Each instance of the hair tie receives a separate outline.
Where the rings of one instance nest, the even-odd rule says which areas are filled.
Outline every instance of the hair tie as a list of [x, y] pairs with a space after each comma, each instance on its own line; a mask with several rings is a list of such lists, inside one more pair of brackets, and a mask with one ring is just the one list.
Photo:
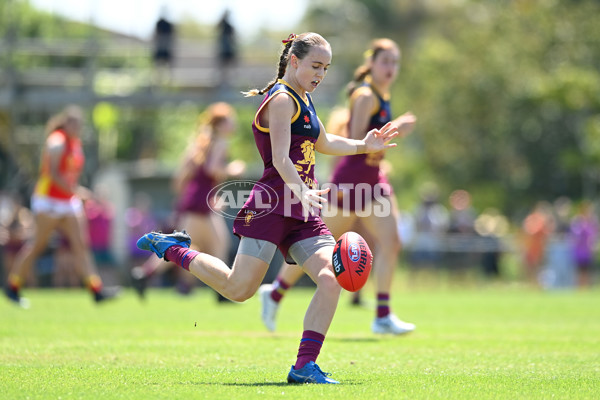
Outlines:
[[365, 59], [368, 59], [372, 57], [374, 53], [373, 49], [370, 49], [366, 50], [363, 54]]
[[297, 35], [293, 33], [289, 35], [287, 39], [283, 40], [282, 41], [283, 44], [287, 44], [287, 43], [291, 42], [296, 39]]

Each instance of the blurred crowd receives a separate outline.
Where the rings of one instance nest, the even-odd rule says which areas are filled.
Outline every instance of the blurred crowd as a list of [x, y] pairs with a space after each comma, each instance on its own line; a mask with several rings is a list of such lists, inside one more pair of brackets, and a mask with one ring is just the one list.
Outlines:
[[445, 205], [434, 185], [425, 185], [420, 204], [413, 213], [405, 212], [398, 223], [404, 246], [404, 256], [411, 270], [430, 270], [447, 271], [450, 275], [459, 276], [468, 271], [478, 271], [479, 276], [492, 279], [511, 277], [534, 286], [549, 288], [572, 287], [591, 287], [597, 263], [598, 235], [599, 228], [596, 207], [590, 200], [583, 200], [575, 205], [569, 198], [561, 197], [552, 202], [540, 201], [520, 220], [512, 221], [497, 209], [487, 208], [478, 213], [471, 203], [470, 192], [460, 189], [452, 191]]

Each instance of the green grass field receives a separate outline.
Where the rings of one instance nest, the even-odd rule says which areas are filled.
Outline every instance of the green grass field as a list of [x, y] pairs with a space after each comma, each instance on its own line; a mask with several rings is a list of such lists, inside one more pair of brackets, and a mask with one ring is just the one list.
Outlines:
[[379, 337], [370, 333], [372, 309], [350, 307], [348, 293], [344, 293], [318, 363], [342, 385], [287, 385], [286, 375], [295, 358], [300, 336], [303, 314], [312, 293], [311, 288], [298, 288], [289, 292], [280, 309], [279, 330], [274, 335], [265, 331], [259, 319], [259, 302], [257, 296], [243, 304], [218, 304], [212, 292], [201, 288], [190, 297], [182, 297], [169, 290], [151, 290], [147, 302], [141, 303], [132, 291], [126, 291], [119, 300], [97, 307], [83, 290], [25, 290], [33, 305], [30, 310], [19, 309], [4, 301], [0, 303], [0, 399], [191, 399], [202, 398], [217, 399], [314, 398], [337, 399], [533, 399], [600, 398], [600, 290], [545, 292], [509, 286], [464, 289], [436, 288], [404, 291], [393, 296], [392, 307], [402, 318], [417, 324], [417, 331], [404, 337]]

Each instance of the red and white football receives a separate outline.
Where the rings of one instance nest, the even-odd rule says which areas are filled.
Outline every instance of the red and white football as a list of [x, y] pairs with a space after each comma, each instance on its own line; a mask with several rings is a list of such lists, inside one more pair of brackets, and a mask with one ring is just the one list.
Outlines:
[[363, 287], [367, 280], [372, 267], [372, 253], [367, 243], [362, 236], [355, 232], [345, 232], [338, 240], [334, 248], [332, 259], [333, 268], [338, 282], [342, 288], [352, 292], [357, 291]]

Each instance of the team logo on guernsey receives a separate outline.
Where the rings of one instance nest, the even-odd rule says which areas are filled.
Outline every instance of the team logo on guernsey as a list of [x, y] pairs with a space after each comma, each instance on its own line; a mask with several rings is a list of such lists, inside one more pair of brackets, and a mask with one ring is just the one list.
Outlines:
[[244, 222], [244, 226], [250, 226], [250, 224], [252, 220], [255, 216], [257, 214], [256, 211], [250, 210], [246, 210], [245, 213]]
[[[249, 224], [251, 220], [264, 216], [272, 212], [280, 201], [277, 192], [269, 186], [257, 181], [251, 180], [232, 180], [220, 184], [216, 186], [208, 193], [207, 202], [212, 211], [229, 219], [243, 219], [245, 224]], [[238, 212], [249, 199], [252, 195], [252, 208], [254, 211], [250, 217], [248, 213], [238, 216]]]
[[303, 159], [296, 162], [295, 166], [298, 172], [304, 174], [309, 174], [310, 170], [315, 163], [315, 156], [314, 143], [309, 140], [306, 140], [300, 145], [303, 156]]

